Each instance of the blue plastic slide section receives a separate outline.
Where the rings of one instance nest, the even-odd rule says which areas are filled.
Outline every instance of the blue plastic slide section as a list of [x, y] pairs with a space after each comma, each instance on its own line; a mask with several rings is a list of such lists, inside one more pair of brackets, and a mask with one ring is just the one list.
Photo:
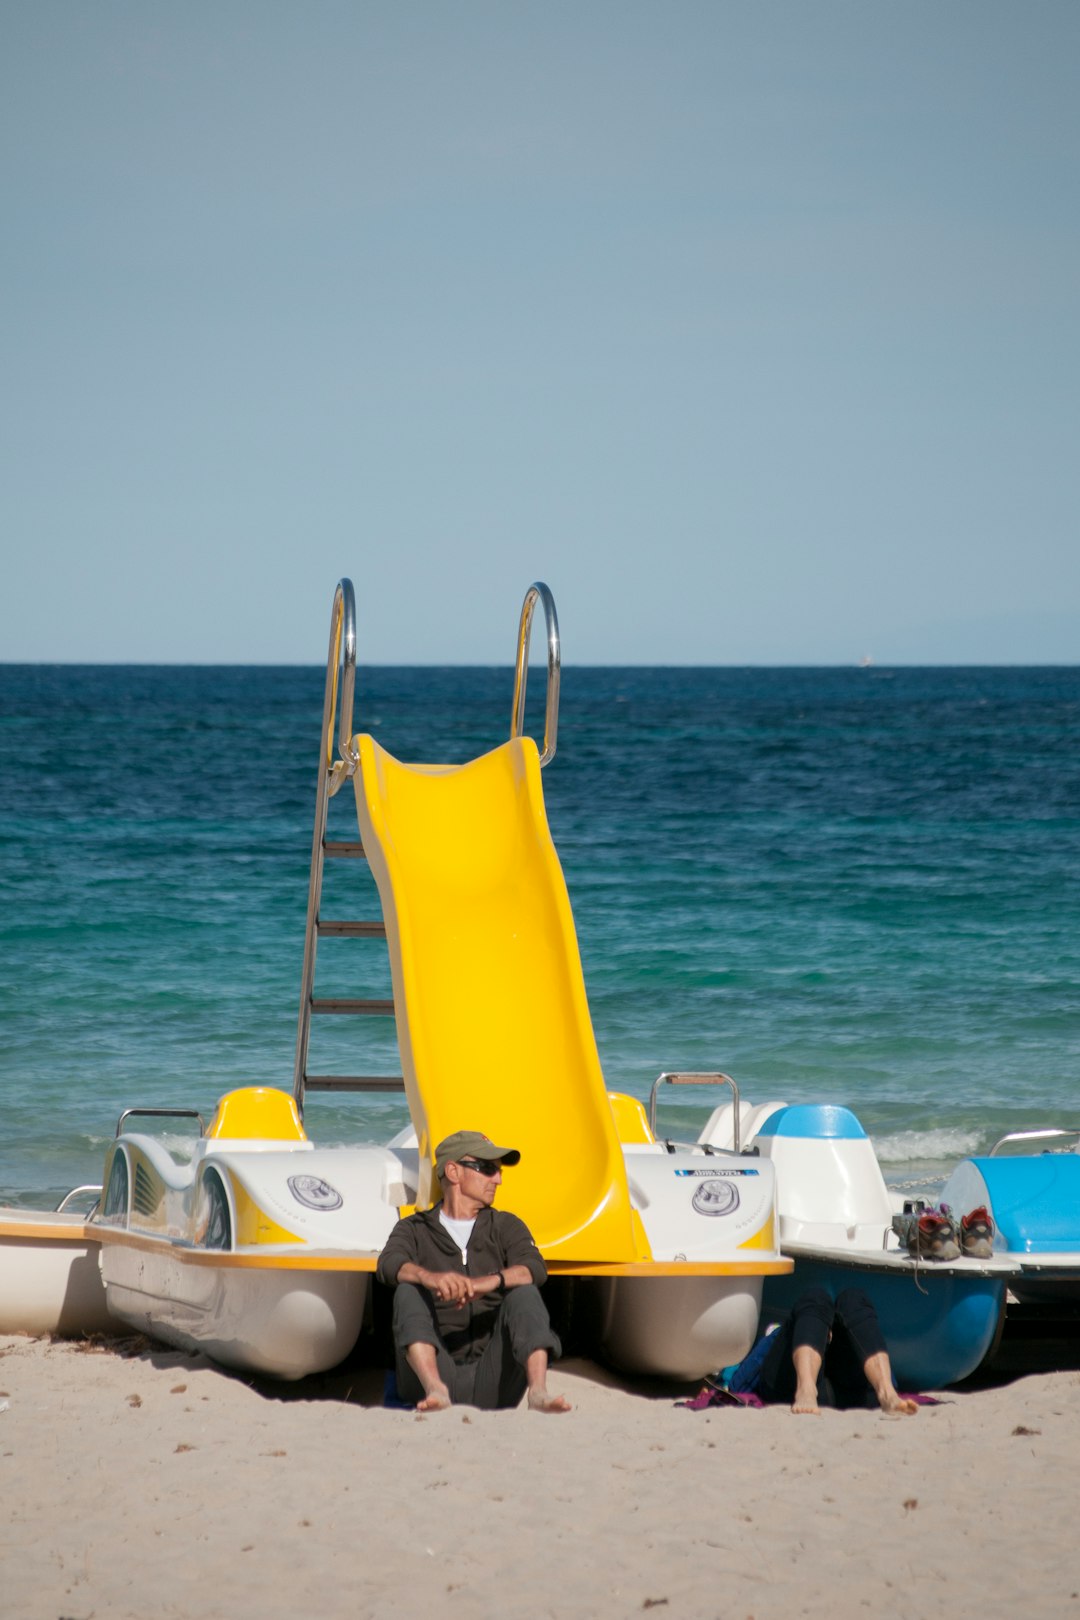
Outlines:
[[1003, 1247], [1020, 1253], [1080, 1251], [1080, 1156], [1071, 1153], [1008, 1157], [984, 1157], [968, 1161], [983, 1179], [999, 1237], [995, 1242], [996, 1253]]
[[865, 1139], [866, 1134], [857, 1117], [846, 1107], [826, 1104], [799, 1104], [783, 1106], [769, 1116], [756, 1133], [757, 1138], [782, 1137], [825, 1140], [848, 1139]]

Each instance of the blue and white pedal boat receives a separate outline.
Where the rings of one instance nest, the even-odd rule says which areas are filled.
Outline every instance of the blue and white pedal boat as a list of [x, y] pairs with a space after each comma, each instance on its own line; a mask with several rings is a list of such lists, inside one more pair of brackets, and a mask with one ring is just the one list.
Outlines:
[[[1015, 1256], [1004, 1254], [931, 1263], [912, 1258], [892, 1228], [893, 1217], [904, 1210], [903, 1196], [887, 1189], [872, 1143], [856, 1116], [848, 1108], [829, 1104], [743, 1103], [738, 1100], [716, 1109], [698, 1138], [701, 1143], [769, 1158], [776, 1171], [780, 1248], [796, 1262], [793, 1275], [768, 1279], [764, 1292], [762, 1322], [782, 1316], [808, 1286], [822, 1286], [834, 1297], [847, 1286], [862, 1287], [875, 1306], [886, 1337], [899, 1387], [920, 1390], [946, 1387], [971, 1375], [993, 1351], [1003, 1326], [1007, 1291], [1019, 1269]], [[984, 1201], [981, 1196], [972, 1203], [954, 1201], [958, 1214]]]
[[998, 1142], [988, 1154], [962, 1160], [947, 1178], [941, 1198], [957, 1211], [985, 1205], [995, 1223], [995, 1254], [1009, 1261], [1014, 1269], [1009, 1281], [1010, 1291], [1021, 1304], [1080, 1305], [1080, 1129], [1044, 1128], [1012, 1132]]

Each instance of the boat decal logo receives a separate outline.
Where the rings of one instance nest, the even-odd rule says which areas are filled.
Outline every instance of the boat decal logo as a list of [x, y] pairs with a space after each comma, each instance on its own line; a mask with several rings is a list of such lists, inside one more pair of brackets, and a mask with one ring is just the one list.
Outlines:
[[308, 1174], [290, 1176], [287, 1183], [295, 1199], [307, 1208], [318, 1211], [333, 1211], [342, 1207], [343, 1201], [341, 1194], [322, 1178]]
[[680, 1177], [705, 1178], [711, 1179], [719, 1177], [756, 1177], [760, 1173], [758, 1169], [749, 1167], [731, 1168], [715, 1165], [705, 1169], [675, 1168], [674, 1174]]
[[738, 1187], [733, 1181], [718, 1178], [701, 1181], [695, 1189], [692, 1200], [692, 1207], [700, 1214], [710, 1216], [720, 1216], [729, 1214], [738, 1208], [740, 1200]]

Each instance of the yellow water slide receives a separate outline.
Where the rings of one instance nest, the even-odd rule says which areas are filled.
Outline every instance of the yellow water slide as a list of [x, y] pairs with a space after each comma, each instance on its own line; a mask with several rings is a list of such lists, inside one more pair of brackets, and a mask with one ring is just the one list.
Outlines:
[[434, 1143], [457, 1129], [479, 1129], [500, 1145], [521, 1149], [521, 1164], [506, 1172], [498, 1203], [526, 1220], [545, 1256], [554, 1260], [623, 1263], [650, 1259], [650, 1251], [639, 1217], [631, 1208], [624, 1162], [596, 1048], [569, 898], [546, 818], [537, 746], [521, 735], [460, 768], [401, 764], [368, 736], [359, 736], [355, 784], [360, 832], [381, 897], [389, 948], [400, 1051], [409, 1104], [420, 1147], [422, 1208], [439, 1195], [429, 1182]]

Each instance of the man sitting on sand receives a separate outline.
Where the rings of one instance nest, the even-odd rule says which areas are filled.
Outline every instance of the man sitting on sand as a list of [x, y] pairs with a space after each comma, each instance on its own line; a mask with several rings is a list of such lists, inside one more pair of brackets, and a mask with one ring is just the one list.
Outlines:
[[492, 1208], [503, 1170], [520, 1162], [519, 1151], [495, 1146], [482, 1132], [465, 1130], [445, 1138], [436, 1148], [435, 1170], [444, 1190], [441, 1204], [398, 1221], [379, 1257], [376, 1278], [394, 1288], [393, 1329], [399, 1395], [425, 1413], [464, 1403], [488, 1410], [516, 1406], [525, 1394], [530, 1409], [545, 1412], [569, 1412], [569, 1402], [548, 1392], [546, 1382], [549, 1357], [562, 1351], [539, 1291], [548, 1274], [528, 1228], [515, 1215]]
[[843, 1290], [834, 1301], [823, 1288], [810, 1288], [800, 1296], [787, 1318], [770, 1340], [756, 1390], [763, 1402], [790, 1402], [794, 1413], [818, 1415], [822, 1406], [845, 1408], [879, 1405], [883, 1412], [895, 1415], [913, 1415], [918, 1404], [899, 1395], [894, 1386], [890, 1360], [875, 1309], [865, 1293], [856, 1287]]

